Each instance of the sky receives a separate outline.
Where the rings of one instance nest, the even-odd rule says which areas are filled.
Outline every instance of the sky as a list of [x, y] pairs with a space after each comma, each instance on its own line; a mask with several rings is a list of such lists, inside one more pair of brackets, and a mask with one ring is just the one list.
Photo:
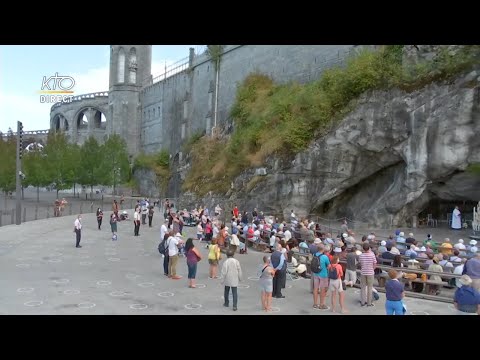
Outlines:
[[[10, 126], [16, 132], [16, 122], [21, 120], [25, 131], [40, 130], [48, 130], [50, 121], [50, 109], [53, 103], [41, 103], [39, 91], [41, 90], [43, 77], [49, 78], [57, 73], [61, 76], [71, 76], [75, 79], [74, 95], [79, 95], [95, 92], [108, 91], [109, 83], [109, 45], [12, 45], [8, 46], [0, 45], [0, 131], [6, 133]], [[152, 56], [152, 76], [163, 74], [166, 61], [167, 66], [181, 59], [188, 57], [190, 46], [199, 49], [202, 45], [153, 45]], [[65, 87], [69, 87], [67, 82]]]

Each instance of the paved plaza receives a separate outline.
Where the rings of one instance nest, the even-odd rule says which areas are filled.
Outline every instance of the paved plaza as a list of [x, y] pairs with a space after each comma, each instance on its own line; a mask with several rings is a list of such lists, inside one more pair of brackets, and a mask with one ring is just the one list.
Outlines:
[[[312, 309], [312, 296], [309, 292], [309, 280], [287, 280], [287, 287], [283, 292], [286, 299], [273, 299], [273, 313], [266, 314], [261, 308], [257, 273], [263, 254], [252, 250], [246, 255], [234, 255], [240, 260], [244, 274], [244, 280], [239, 287], [239, 298], [238, 311], [223, 307], [223, 287], [220, 280], [208, 280], [207, 250], [200, 246], [204, 259], [198, 264], [197, 279], [197, 288], [193, 289], [187, 287], [187, 268], [185, 258], [180, 258], [176, 271], [184, 278], [170, 281], [163, 273], [163, 260], [158, 252], [160, 217], [154, 216], [154, 228], [142, 225], [139, 237], [134, 237], [132, 220], [118, 223], [118, 242], [112, 242], [107, 211], [101, 231], [97, 230], [95, 214], [83, 214], [82, 249], [75, 248], [75, 235], [73, 231], [74, 215], [28, 222], [19, 226], [9, 225], [0, 228], [0, 314], [173, 314], [177, 315], [198, 314], [221, 315], [332, 315], [330, 311]], [[456, 314], [452, 304], [441, 303], [407, 297], [406, 302], [409, 314], [419, 315]], [[346, 305], [351, 314], [360, 315], [374, 314], [383, 315], [385, 295], [381, 293], [373, 308], [359, 307], [359, 290], [348, 288], [346, 295]], [[186, 238], [195, 234], [194, 228], [185, 227], [184, 232]]]

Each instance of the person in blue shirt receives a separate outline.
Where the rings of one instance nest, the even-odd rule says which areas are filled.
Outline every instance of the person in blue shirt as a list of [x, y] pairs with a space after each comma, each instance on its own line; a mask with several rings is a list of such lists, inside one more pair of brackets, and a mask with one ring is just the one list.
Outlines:
[[386, 296], [386, 301], [385, 306], [387, 315], [404, 315], [404, 306], [403, 302], [404, 294], [404, 284], [398, 280], [398, 274], [396, 270], [391, 269], [388, 273], [390, 280], [387, 281], [385, 286]]
[[463, 287], [457, 289], [454, 296], [454, 304], [455, 308], [459, 311], [459, 314], [476, 314], [480, 315], [480, 294], [477, 290], [472, 287], [472, 279], [467, 275], [463, 275], [459, 280]]
[[[326, 292], [329, 286], [328, 271], [328, 266], [330, 265], [330, 261], [328, 257], [324, 253], [325, 249], [323, 244], [317, 244], [317, 251], [313, 256], [319, 257], [320, 263], [320, 272], [316, 273], [312, 272], [313, 284], [313, 297], [314, 303], [313, 307], [316, 309], [320, 309], [325, 310], [329, 308], [325, 305]], [[318, 297], [320, 291], [320, 303], [318, 303]]]

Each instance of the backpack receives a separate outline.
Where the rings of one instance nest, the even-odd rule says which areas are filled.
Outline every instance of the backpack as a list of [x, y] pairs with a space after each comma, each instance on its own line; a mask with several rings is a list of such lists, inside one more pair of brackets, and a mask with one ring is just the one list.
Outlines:
[[338, 273], [336, 263], [335, 265], [331, 265], [331, 266], [328, 273], [328, 278], [332, 280], [336, 280], [340, 277], [338, 277]]
[[165, 255], [165, 254], [168, 249], [167, 240], [170, 238], [166, 236], [164, 238], [159, 245], [158, 248], [160, 254]]
[[313, 273], [317, 273], [321, 272], [321, 268], [320, 266], [321, 262], [320, 261], [320, 257], [323, 255], [318, 256], [314, 255], [311, 261], [311, 270]]

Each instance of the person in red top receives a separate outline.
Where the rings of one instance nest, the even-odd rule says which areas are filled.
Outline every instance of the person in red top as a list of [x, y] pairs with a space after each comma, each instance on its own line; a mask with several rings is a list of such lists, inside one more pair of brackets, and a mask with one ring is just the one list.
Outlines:
[[239, 211], [237, 206], [236, 204], [233, 210], [233, 214], [235, 218], [238, 218], [239, 214]]
[[332, 259], [331, 265], [329, 267], [329, 289], [331, 292], [331, 311], [335, 312], [337, 292], [339, 296], [339, 302], [342, 315], [348, 313], [346, 309], [344, 303], [344, 299], [345, 295], [342, 284], [343, 270], [339, 262], [339, 257], [335, 255]]
[[247, 233], [247, 237], [248, 239], [252, 239], [254, 236], [254, 231], [252, 226], [249, 226]]

